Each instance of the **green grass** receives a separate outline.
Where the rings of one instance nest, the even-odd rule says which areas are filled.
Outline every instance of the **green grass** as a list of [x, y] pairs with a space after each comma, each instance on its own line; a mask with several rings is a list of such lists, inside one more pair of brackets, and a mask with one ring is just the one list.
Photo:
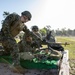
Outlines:
[[71, 59], [75, 59], [75, 37], [56, 37], [56, 41], [59, 42], [67, 42], [71, 44], [66, 46], [62, 45], [63, 46], [65, 50], [69, 50], [69, 58]]

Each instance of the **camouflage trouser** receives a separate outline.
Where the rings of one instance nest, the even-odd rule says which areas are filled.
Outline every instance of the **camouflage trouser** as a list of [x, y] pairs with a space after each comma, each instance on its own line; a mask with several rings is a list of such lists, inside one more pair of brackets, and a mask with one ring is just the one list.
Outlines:
[[10, 52], [11, 55], [13, 60], [14, 65], [19, 65], [20, 63], [19, 51], [18, 46], [15, 40], [16, 39], [7, 39], [9, 38], [5, 39], [2, 41], [2, 45], [4, 48], [6, 52]]

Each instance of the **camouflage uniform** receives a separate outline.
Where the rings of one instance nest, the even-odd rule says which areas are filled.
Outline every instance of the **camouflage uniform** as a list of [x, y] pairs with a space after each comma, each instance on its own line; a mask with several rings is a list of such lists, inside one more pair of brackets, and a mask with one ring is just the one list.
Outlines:
[[20, 58], [26, 60], [32, 60], [34, 57], [33, 53], [34, 53], [36, 48], [31, 46], [32, 45], [32, 41], [27, 41], [28, 38], [32, 36], [29, 36], [25, 34], [24, 34], [23, 38], [18, 44], [20, 52]]
[[31, 47], [32, 41], [31, 42], [27, 42], [26, 39], [26, 38], [30, 36], [25, 34], [24, 33], [23, 38], [18, 44], [20, 52], [34, 52], [32, 51], [36, 49], [34, 48]]
[[20, 17], [18, 14], [13, 13], [13, 14], [8, 15], [4, 21], [3, 22], [1, 31], [2, 39], [2, 44], [5, 50], [6, 52], [6, 50], [10, 50], [12, 58], [13, 58], [14, 65], [16, 65], [20, 64], [19, 59], [20, 59], [19, 56], [18, 52], [19, 54], [19, 49], [17, 44], [14, 38], [22, 29], [24, 24], [21, 22]]

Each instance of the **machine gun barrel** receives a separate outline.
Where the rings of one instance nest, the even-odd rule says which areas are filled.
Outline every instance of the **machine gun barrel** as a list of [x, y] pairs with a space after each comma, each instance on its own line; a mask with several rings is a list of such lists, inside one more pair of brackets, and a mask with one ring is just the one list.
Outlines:
[[63, 43], [59, 42], [50, 42], [46, 41], [41, 43], [43, 44], [41, 45], [48, 45], [46, 44], [51, 45], [60, 45], [58, 44], [62, 45], [66, 45], [64, 46], [69, 45], [71, 44], [67, 42]]

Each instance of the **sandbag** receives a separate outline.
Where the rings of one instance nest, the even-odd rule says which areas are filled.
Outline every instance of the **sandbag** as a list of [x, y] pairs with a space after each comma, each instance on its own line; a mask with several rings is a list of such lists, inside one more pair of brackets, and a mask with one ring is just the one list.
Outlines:
[[34, 54], [33, 56], [31, 52], [22, 52], [19, 54], [21, 59], [28, 60], [32, 60], [34, 58]]

